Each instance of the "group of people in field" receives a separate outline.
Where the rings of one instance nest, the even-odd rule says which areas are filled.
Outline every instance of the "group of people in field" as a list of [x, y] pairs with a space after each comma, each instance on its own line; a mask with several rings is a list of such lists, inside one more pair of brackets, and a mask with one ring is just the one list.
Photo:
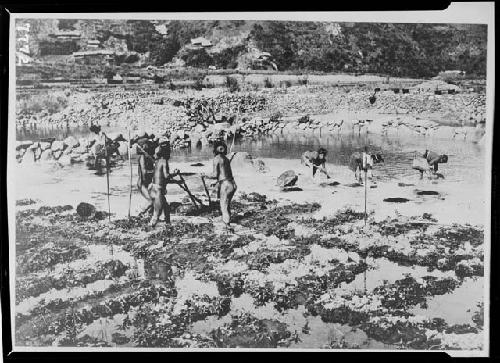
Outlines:
[[[150, 203], [141, 214], [152, 210], [153, 214], [150, 223], [150, 227], [155, 227], [162, 214], [166, 223], [170, 223], [170, 210], [169, 205], [166, 199], [166, 188], [167, 184], [179, 184], [183, 182], [174, 178], [181, 173], [176, 168], [171, 172], [169, 167], [170, 151], [170, 144], [168, 138], [164, 137], [157, 140], [153, 140], [145, 136], [144, 138], [136, 140], [137, 146], [137, 152], [139, 156], [138, 167], [138, 175], [137, 186], [141, 194]], [[220, 209], [222, 213], [222, 220], [227, 229], [231, 229], [230, 222], [231, 217], [230, 204], [237, 188], [233, 175], [229, 159], [227, 157], [228, 147], [223, 141], [216, 141], [213, 146], [214, 159], [213, 160], [213, 172], [210, 174], [201, 174], [202, 178], [212, 180], [210, 187], [217, 187], [217, 195], [220, 205]]]
[[[147, 207], [140, 214], [153, 211], [149, 226], [155, 227], [163, 213], [165, 223], [170, 223], [170, 209], [166, 197], [166, 184], [181, 184], [183, 180], [174, 179], [180, 173], [178, 169], [171, 171], [169, 166], [170, 152], [170, 145], [168, 137], [154, 138], [146, 136], [139, 139], [134, 140], [139, 158], [137, 187], [144, 198], [149, 202]], [[228, 149], [226, 144], [220, 140], [213, 143], [213, 172], [207, 175], [201, 174], [202, 178], [213, 180], [209, 187], [217, 187], [217, 195], [224, 225], [228, 230], [232, 230], [231, 223], [231, 211], [230, 207], [231, 201], [237, 189], [231, 166], [231, 160], [227, 157]], [[382, 154], [370, 153], [366, 146], [363, 152], [356, 152], [351, 155], [349, 165], [354, 174], [355, 178], [359, 183], [363, 183], [362, 175], [363, 171], [371, 180], [373, 165], [384, 162]], [[311, 169], [313, 178], [318, 172], [324, 174], [328, 180], [332, 178], [325, 167], [327, 150], [321, 147], [316, 151], [307, 151], [302, 154], [301, 160], [302, 164]], [[447, 162], [447, 157], [426, 149], [420, 160], [428, 166], [415, 168], [421, 172], [421, 178], [423, 178], [423, 173], [427, 171], [434, 175], [438, 172], [438, 163]]]

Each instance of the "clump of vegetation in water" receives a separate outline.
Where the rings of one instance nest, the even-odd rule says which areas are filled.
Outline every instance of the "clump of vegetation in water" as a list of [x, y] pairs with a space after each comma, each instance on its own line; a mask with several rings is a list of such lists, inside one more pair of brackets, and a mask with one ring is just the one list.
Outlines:
[[16, 302], [18, 303], [24, 299], [33, 296], [37, 296], [54, 288], [60, 290], [80, 286], [85, 286], [90, 283], [100, 280], [122, 277], [128, 269], [120, 260], [110, 260], [104, 262], [98, 261], [95, 266], [90, 266], [86, 269], [82, 270], [76, 270], [69, 268], [64, 269], [62, 273], [55, 275], [47, 273], [40, 276], [30, 276], [18, 278], [16, 282]]
[[285, 324], [275, 320], [265, 319], [258, 319], [249, 314], [241, 314], [233, 317], [231, 323], [225, 325], [212, 331], [211, 335], [216, 344], [220, 348], [275, 348], [279, 346], [285, 346], [289, 345], [289, 340], [291, 333], [286, 328]]
[[58, 214], [66, 212], [73, 209], [73, 206], [69, 205], [66, 205], [62, 206], [54, 206], [56, 207], [42, 206], [36, 210], [30, 209], [17, 212], [16, 217], [17, 218], [25, 218], [35, 216], [48, 216], [52, 214]]
[[21, 199], [16, 201], [16, 206], [23, 206], [35, 204], [37, 203], [37, 201], [29, 198], [25, 198], [27, 199]]
[[16, 271], [18, 275], [49, 269], [59, 263], [63, 263], [73, 261], [73, 260], [86, 258], [89, 254], [87, 249], [73, 244], [69, 244], [65, 246], [55, 246], [50, 244], [44, 246], [39, 250], [32, 249], [20, 256], [16, 257]]

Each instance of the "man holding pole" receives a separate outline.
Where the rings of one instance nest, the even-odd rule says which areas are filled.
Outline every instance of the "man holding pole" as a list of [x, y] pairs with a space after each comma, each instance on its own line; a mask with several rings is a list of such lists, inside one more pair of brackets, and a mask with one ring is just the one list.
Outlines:
[[140, 139], [137, 143], [137, 153], [139, 154], [138, 167], [138, 176], [137, 185], [138, 189], [143, 197], [148, 201], [148, 205], [142, 213], [146, 213], [152, 206], [152, 200], [149, 194], [148, 188], [152, 181], [155, 169], [154, 161], [153, 157], [154, 153], [153, 145], [151, 141], [147, 139]]
[[166, 139], [161, 140], [155, 152], [156, 162], [154, 169], [154, 174], [152, 182], [148, 187], [149, 195], [151, 199], [154, 210], [153, 215], [150, 222], [150, 226], [154, 228], [163, 212], [165, 223], [170, 224], [170, 210], [169, 205], [165, 197], [166, 193], [166, 186], [171, 180], [173, 176], [179, 174], [177, 168], [172, 175], [170, 173], [168, 161], [170, 157], [170, 142]]
[[202, 174], [202, 178], [215, 179], [217, 180], [210, 186], [214, 186], [218, 185], [218, 196], [220, 200], [220, 206], [223, 222], [228, 230], [231, 230], [230, 221], [231, 217], [230, 204], [233, 197], [236, 191], [237, 187], [233, 177], [230, 161], [227, 157], [227, 145], [222, 141], [215, 142], [213, 151], [215, 155], [213, 165], [213, 173], [209, 175]]

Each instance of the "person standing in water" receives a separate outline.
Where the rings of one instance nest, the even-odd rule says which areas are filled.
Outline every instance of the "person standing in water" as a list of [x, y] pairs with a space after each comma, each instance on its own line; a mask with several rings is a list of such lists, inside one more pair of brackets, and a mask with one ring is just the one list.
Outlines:
[[366, 171], [368, 179], [374, 178], [372, 172], [374, 164], [381, 163], [385, 162], [381, 154], [373, 154], [368, 152], [368, 147], [365, 146], [363, 152], [355, 152], [350, 156], [349, 166], [352, 171], [354, 171], [355, 178], [361, 185], [363, 182], [362, 171]]
[[230, 203], [237, 189], [230, 164], [230, 160], [226, 156], [228, 151], [227, 146], [223, 141], [218, 141], [214, 143], [213, 153], [215, 155], [213, 163], [213, 173], [209, 175], [201, 175], [204, 177], [211, 179], [216, 179], [216, 181], [210, 185], [213, 187], [218, 186], [218, 192], [217, 194], [220, 201], [220, 207], [222, 215], [222, 220], [227, 229], [231, 229], [230, 223], [231, 217]]
[[301, 164], [312, 167], [312, 174], [313, 178], [318, 170], [326, 175], [327, 179], [330, 179], [330, 176], [326, 170], [325, 164], [326, 162], [326, 156], [327, 152], [325, 148], [320, 148], [316, 151], [307, 151], [302, 154], [301, 160]]
[[156, 160], [152, 182], [148, 188], [153, 207], [153, 215], [150, 222], [150, 226], [154, 228], [163, 212], [165, 223], [170, 224], [170, 208], [165, 196], [166, 194], [166, 185], [172, 180], [169, 180], [180, 172], [176, 169], [173, 174], [170, 174], [168, 161], [170, 157], [170, 146], [169, 142], [165, 140], [163, 141], [160, 140], [159, 146], [157, 147], [155, 152]]
[[137, 186], [141, 194], [149, 203], [147, 207], [139, 214], [145, 213], [153, 208], [152, 200], [149, 193], [149, 187], [153, 179], [155, 169], [154, 160], [154, 150], [153, 145], [151, 141], [146, 139], [142, 139], [137, 142], [137, 153], [139, 154], [138, 167], [138, 175]]

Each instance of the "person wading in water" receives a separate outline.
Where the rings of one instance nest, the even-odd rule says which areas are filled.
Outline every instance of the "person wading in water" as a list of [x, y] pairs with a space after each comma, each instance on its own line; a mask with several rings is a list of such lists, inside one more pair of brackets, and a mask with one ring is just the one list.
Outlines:
[[218, 192], [217, 194], [220, 201], [220, 207], [222, 215], [222, 220], [228, 230], [232, 230], [230, 223], [231, 218], [230, 203], [237, 189], [230, 164], [230, 160], [226, 156], [228, 151], [227, 146], [223, 141], [215, 141], [213, 151], [215, 156], [213, 163], [213, 173], [209, 175], [202, 174], [202, 176], [211, 179], [216, 179], [216, 181], [210, 185], [214, 187], [218, 184]]
[[162, 213], [164, 214], [165, 223], [170, 224], [170, 207], [165, 197], [166, 193], [166, 185], [169, 183], [175, 182], [170, 179], [179, 174], [179, 170], [175, 169], [173, 174], [170, 174], [168, 161], [170, 157], [170, 143], [166, 140], [160, 140], [159, 146], [155, 150], [156, 161], [152, 183], [148, 186], [149, 194], [154, 209], [150, 224], [151, 227], [155, 227]]
[[[424, 154], [421, 156], [426, 159], [431, 172], [434, 176], [440, 176], [436, 173], [438, 172], [438, 167], [439, 163], [447, 163], [448, 159], [448, 156], [444, 154], [440, 155], [435, 152], [427, 150], [425, 150]], [[420, 179], [423, 179], [423, 171], [420, 171]]]
[[313, 178], [318, 170], [326, 175], [327, 179], [330, 179], [330, 175], [327, 173], [325, 165], [326, 161], [326, 157], [327, 151], [323, 148], [319, 148], [318, 151], [307, 151], [302, 154], [301, 160], [302, 164], [308, 166], [312, 167], [312, 174]]
[[146, 213], [153, 209], [152, 201], [148, 189], [152, 181], [154, 173], [154, 149], [152, 141], [146, 139], [142, 139], [137, 142], [137, 153], [139, 154], [138, 167], [138, 175], [137, 186], [141, 194], [149, 203], [148, 205], [140, 214]]

